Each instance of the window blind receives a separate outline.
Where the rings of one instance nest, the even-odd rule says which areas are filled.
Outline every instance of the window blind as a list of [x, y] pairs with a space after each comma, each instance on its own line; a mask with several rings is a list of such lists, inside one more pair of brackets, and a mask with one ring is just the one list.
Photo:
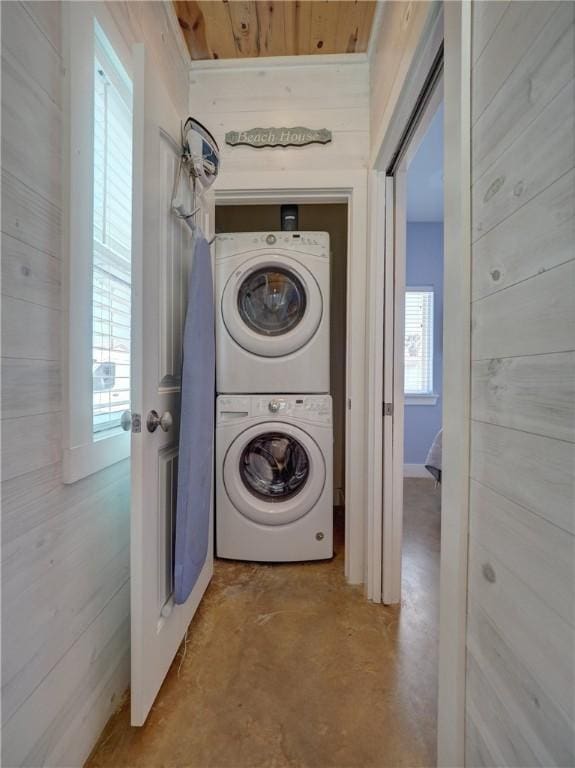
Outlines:
[[407, 289], [405, 300], [405, 351], [404, 388], [406, 394], [431, 394], [433, 390], [433, 315], [434, 295], [433, 290], [427, 289], [423, 290]]
[[96, 26], [96, 38], [94, 68], [94, 154], [92, 344], [93, 411], [93, 432], [100, 433], [119, 427], [122, 412], [130, 408], [130, 341], [131, 293], [132, 168], [132, 115], [131, 84], [100, 28]]

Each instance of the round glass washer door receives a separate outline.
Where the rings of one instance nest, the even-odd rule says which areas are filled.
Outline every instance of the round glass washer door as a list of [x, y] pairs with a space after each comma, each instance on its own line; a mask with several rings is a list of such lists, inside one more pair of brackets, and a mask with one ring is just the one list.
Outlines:
[[307, 514], [317, 502], [324, 488], [326, 476], [325, 463], [319, 447], [310, 435], [295, 426], [279, 422], [270, 422], [251, 427], [239, 435], [230, 446], [224, 460], [224, 482], [227, 494], [237, 510], [254, 522], [265, 525], [279, 525], [291, 523]]
[[303, 264], [288, 256], [269, 254], [263, 254], [247, 261], [232, 274], [224, 288], [221, 301], [221, 311], [227, 331], [238, 344], [249, 352], [266, 357], [277, 357], [289, 354], [304, 346], [315, 334], [322, 318], [323, 303], [320, 289], [313, 275]]
[[258, 498], [272, 503], [284, 501], [296, 495], [304, 486], [309, 476], [310, 465], [306, 450], [297, 439], [282, 432], [267, 432], [253, 438], [242, 451], [239, 468], [240, 476], [246, 488]]

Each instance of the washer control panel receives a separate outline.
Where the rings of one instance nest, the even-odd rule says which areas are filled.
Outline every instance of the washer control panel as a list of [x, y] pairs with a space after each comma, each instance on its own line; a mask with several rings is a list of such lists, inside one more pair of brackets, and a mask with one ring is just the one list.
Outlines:
[[326, 395], [313, 395], [299, 396], [295, 395], [283, 396], [254, 396], [252, 416], [260, 416], [265, 414], [278, 417], [294, 417], [330, 423], [332, 415], [332, 404], [331, 397]]
[[266, 418], [279, 420], [290, 417], [310, 421], [330, 424], [332, 419], [332, 398], [328, 395], [262, 395], [254, 396], [232, 395], [222, 395], [217, 398], [217, 419], [219, 423], [249, 418]]

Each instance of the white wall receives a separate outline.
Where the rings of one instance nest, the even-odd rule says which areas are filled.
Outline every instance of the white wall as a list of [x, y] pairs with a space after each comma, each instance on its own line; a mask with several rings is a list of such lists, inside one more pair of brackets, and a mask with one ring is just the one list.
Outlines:
[[394, 111], [397, 107], [402, 90], [407, 80], [422, 33], [437, 12], [438, 3], [434, 0], [422, 0], [414, 2], [384, 2], [379, 32], [370, 53], [370, 146], [373, 162], [387, 132]]
[[[368, 65], [363, 57], [350, 56], [350, 63], [297, 63], [284, 64], [269, 60], [252, 65], [238, 64], [230, 66], [212, 65], [204, 67], [195, 62], [190, 79], [190, 110], [214, 135], [221, 149], [221, 174], [239, 171], [309, 170], [310, 174], [321, 170], [339, 168], [365, 168], [367, 164], [369, 129], [369, 98]], [[258, 149], [240, 146], [226, 146], [224, 138], [226, 131], [271, 126], [303, 126], [316, 129], [327, 128], [333, 131], [333, 143], [326, 145], [316, 145], [300, 148], [272, 148]]]
[[432, 287], [434, 294], [433, 329], [433, 390], [438, 396], [435, 404], [423, 404], [411, 401], [405, 405], [404, 426], [404, 472], [407, 477], [411, 472], [417, 476], [431, 477], [425, 469], [425, 461], [434, 439], [442, 426], [443, 352], [443, 222], [408, 222], [406, 238], [406, 287]]
[[[62, 188], [64, 65], [61, 4], [57, 2], [2, 3], [2, 601], [2, 755], [4, 766], [81, 766], [129, 682], [129, 466], [126, 461], [72, 485], [63, 485], [61, 477], [62, 370], [63, 338], [61, 282], [64, 273]], [[187, 104], [187, 73], [162, 3], [112, 3], [108, 5], [129, 43], [147, 38], [174, 99], [184, 115]]]
[[489, 3], [473, 2], [472, 99], [472, 361], [470, 535], [467, 649], [467, 696], [466, 761], [468, 766], [575, 765], [575, 252], [574, 47], [575, 3]]

